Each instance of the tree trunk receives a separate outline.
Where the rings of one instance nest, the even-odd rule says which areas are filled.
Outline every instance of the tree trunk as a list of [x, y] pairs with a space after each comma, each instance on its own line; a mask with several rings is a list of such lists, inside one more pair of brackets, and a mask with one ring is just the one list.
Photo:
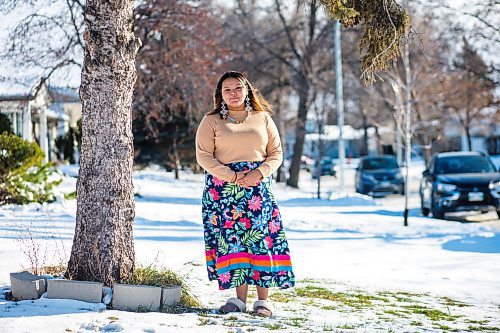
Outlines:
[[290, 177], [288, 180], [288, 185], [292, 187], [298, 188], [299, 175], [301, 162], [301, 157], [303, 152], [303, 148], [305, 137], [306, 132], [305, 127], [307, 118], [309, 86], [305, 83], [303, 83], [302, 88], [299, 92], [299, 107], [297, 120], [295, 134], [295, 142], [293, 150], [293, 155], [292, 162], [290, 168]]
[[380, 155], [381, 151], [381, 139], [379, 131], [379, 129], [378, 124], [376, 127], [375, 125], [375, 129], [376, 145], [376, 155]]
[[175, 179], [178, 180], [179, 180], [179, 173], [181, 166], [179, 154], [177, 146], [177, 140], [178, 130], [176, 130], [176, 137], [174, 137], [173, 142], [172, 150], [173, 152], [172, 156], [174, 161], [174, 169]]
[[[282, 88], [279, 88], [278, 96], [277, 100], [276, 105], [275, 121], [277, 126], [280, 137], [284, 158], [288, 156], [287, 152], [286, 141], [286, 130], [285, 123], [282, 110], [281, 109], [281, 94]], [[285, 168], [282, 162], [277, 171], [276, 182], [286, 182], [286, 177]]]
[[472, 151], [472, 143], [470, 129], [469, 125], [467, 125], [465, 126], [465, 130], [467, 141], [467, 145], [468, 145], [467, 149], [468, 151]]
[[135, 208], [132, 178], [133, 154], [133, 141], [131, 116], [133, 91], [136, 78], [135, 59], [140, 42], [133, 34], [133, 1], [111, 0], [104, 1], [87, 0], [84, 13], [86, 26], [84, 35], [85, 45], [85, 54], [80, 93], [83, 117], [81, 157], [79, 175], [77, 183], [77, 210], [75, 234], [67, 274], [70, 279], [99, 281], [109, 285], [127, 280], [133, 272], [135, 259], [132, 228], [135, 214]]
[[362, 113], [363, 129], [363, 141], [364, 145], [361, 152], [361, 155], [368, 155], [368, 127], [369, 129], [367, 118], [363, 111]]

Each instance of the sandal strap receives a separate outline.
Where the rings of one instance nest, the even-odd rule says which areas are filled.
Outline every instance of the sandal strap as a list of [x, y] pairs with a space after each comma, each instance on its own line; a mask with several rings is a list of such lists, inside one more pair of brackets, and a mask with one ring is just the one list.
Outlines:
[[226, 302], [226, 304], [232, 304], [238, 307], [238, 308], [241, 312], [245, 312], [246, 310], [246, 304], [238, 298], [234, 297], [230, 297]]
[[258, 300], [254, 302], [253, 307], [253, 309], [255, 312], [258, 307], [262, 307], [268, 310], [273, 313], [274, 311], [274, 306], [270, 302], [263, 300]]

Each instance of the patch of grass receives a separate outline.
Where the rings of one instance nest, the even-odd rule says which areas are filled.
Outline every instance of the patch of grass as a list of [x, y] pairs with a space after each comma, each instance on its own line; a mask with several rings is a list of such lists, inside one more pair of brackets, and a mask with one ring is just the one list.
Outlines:
[[340, 326], [339, 326], [336, 328], [343, 329], [355, 329], [356, 327], [350, 324], [345, 324]]
[[307, 298], [328, 300], [342, 303], [345, 305], [359, 309], [373, 305], [367, 295], [359, 294], [352, 294], [354, 295], [338, 292], [333, 292], [325, 288], [311, 285], [303, 287], [295, 288], [295, 291], [298, 296]]
[[199, 326], [203, 326], [211, 324], [213, 324], [212, 320], [205, 318], [198, 318], [198, 322], [197, 325]]
[[67, 269], [67, 267], [66, 263], [62, 263], [55, 265], [51, 265], [45, 266], [40, 268], [40, 273], [42, 274], [46, 274], [50, 275], [54, 277], [63, 277]]
[[120, 319], [119, 318], [114, 316], [107, 317], [108, 320], [116, 321]]
[[303, 325], [308, 319], [303, 317], [295, 317], [287, 319], [288, 324], [291, 326], [298, 327], [302, 327]]
[[326, 322], [323, 326], [323, 331], [333, 331], [334, 329], [332, 325], [330, 324], [326, 324]]
[[76, 191], [72, 191], [74, 192], [66, 193], [64, 195], [64, 199], [69, 200], [73, 200], [77, 198], [77, 193]]
[[467, 323], [483, 325], [487, 324], [490, 321], [486, 320], [479, 320], [465, 319], [464, 321]]
[[326, 310], [335, 310], [336, 308], [335, 306], [325, 305], [327, 306], [322, 306], [321, 309]]
[[459, 316], [448, 314], [442, 311], [435, 309], [429, 308], [424, 306], [416, 305], [412, 305], [408, 306], [404, 306], [402, 307], [408, 309], [411, 313], [424, 315], [433, 321], [442, 321], [440, 320], [449, 321], [454, 321], [461, 316]]
[[262, 327], [266, 328], [270, 330], [279, 330], [285, 328], [283, 325], [276, 323], [267, 323], [269, 324], [264, 324]]
[[400, 311], [394, 310], [392, 309], [388, 309], [390, 310], [384, 310], [384, 313], [392, 315], [397, 317], [404, 318], [410, 318], [407, 315]]
[[232, 316], [228, 316], [227, 319], [227, 320], [234, 321], [238, 320], [238, 317], [234, 315], [230, 315]]
[[274, 301], [275, 302], [287, 303], [293, 301], [294, 301], [294, 297], [292, 294], [288, 293], [281, 293], [277, 292], [275, 293], [274, 293], [269, 296], [270, 300]]
[[[184, 278], [183, 278], [173, 271], [169, 269], [157, 269], [153, 267], [140, 267], [135, 269], [132, 277], [127, 283], [138, 285], [147, 285], [163, 287], [174, 285], [180, 285], [181, 289], [181, 294], [180, 305], [186, 307], [200, 307], [201, 305], [200, 301], [193, 295], [192, 295]], [[176, 307], [168, 307], [169, 312], [175, 311]]]
[[415, 326], [421, 326], [424, 324], [420, 321], [412, 321], [411, 320], [410, 325]]
[[442, 304], [449, 306], [463, 307], [472, 306], [468, 304], [460, 301], [454, 300], [448, 297], [440, 297], [440, 299], [442, 302]]
[[470, 326], [469, 325], [468, 330], [474, 332], [480, 332], [485, 331], [492, 332], [490, 331], [499, 332], [500, 330], [500, 328], [496, 327], [488, 326]]
[[461, 329], [452, 328], [446, 325], [436, 324], [435, 326], [434, 324], [434, 328], [436, 328], [447, 331], [454, 332], [459, 332], [460, 330]]

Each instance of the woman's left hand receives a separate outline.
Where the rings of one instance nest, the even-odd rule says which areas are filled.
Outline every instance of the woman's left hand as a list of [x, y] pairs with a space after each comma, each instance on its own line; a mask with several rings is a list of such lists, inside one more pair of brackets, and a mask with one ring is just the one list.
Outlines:
[[243, 178], [236, 181], [236, 184], [241, 186], [246, 187], [256, 186], [260, 181], [263, 177], [263, 176], [260, 171], [256, 169], [249, 172]]

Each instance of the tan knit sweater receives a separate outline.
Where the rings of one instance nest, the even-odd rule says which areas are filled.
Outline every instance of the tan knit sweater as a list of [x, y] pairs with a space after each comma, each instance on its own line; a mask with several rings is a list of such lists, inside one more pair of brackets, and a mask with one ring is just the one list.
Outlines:
[[[268, 112], [253, 111], [245, 123], [237, 124], [221, 119], [218, 114], [206, 115], [202, 120], [197, 130], [196, 137], [196, 155], [197, 161], [207, 172], [220, 179], [231, 182], [235, 181], [237, 175], [226, 164], [234, 162], [249, 161], [265, 161], [257, 168], [266, 178], [276, 171], [283, 161], [283, 153], [279, 134], [275, 124]], [[239, 121], [245, 118], [247, 112], [235, 111], [229, 111], [229, 115]]]

